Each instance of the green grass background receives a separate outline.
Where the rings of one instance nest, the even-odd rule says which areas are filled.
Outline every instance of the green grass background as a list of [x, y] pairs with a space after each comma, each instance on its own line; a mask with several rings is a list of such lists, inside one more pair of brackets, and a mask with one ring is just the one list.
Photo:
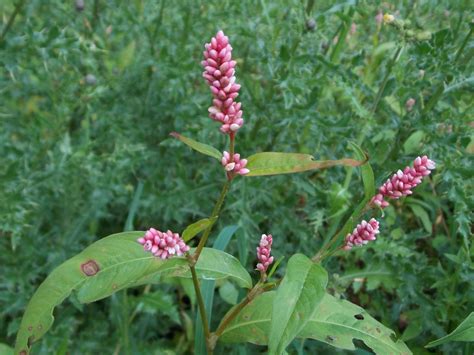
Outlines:
[[[225, 178], [221, 167], [209, 158], [195, 153], [167, 135], [173, 130], [223, 150], [227, 141], [206, 113], [212, 97], [202, 77], [200, 63], [204, 44], [221, 28], [229, 36], [238, 65], [237, 74], [246, 124], [238, 135], [236, 148], [244, 157], [259, 151], [304, 152], [325, 160], [352, 156], [348, 141], [357, 141], [369, 154], [378, 184], [421, 154], [427, 154], [439, 164], [434, 174], [407, 199], [394, 203], [386, 211], [377, 242], [330, 260], [326, 265], [330, 272], [330, 290], [366, 308], [368, 312], [398, 333], [416, 354], [427, 353], [423, 345], [453, 330], [474, 309], [471, 220], [473, 207], [473, 68], [472, 5], [467, 1], [299, 1], [295, 0], [223, 1], [126, 1], [84, 0], [84, 11], [77, 11], [74, 1], [1, 1], [0, 85], [0, 342], [12, 345], [26, 303], [41, 282], [52, 269], [100, 237], [123, 230], [131, 208], [134, 212], [134, 229], [153, 227], [181, 231], [192, 222], [209, 215]], [[339, 167], [323, 171], [273, 177], [239, 179], [233, 186], [212, 239], [226, 224], [241, 226], [227, 248], [251, 271], [255, 265], [254, 249], [261, 233], [273, 233], [276, 258], [302, 252], [312, 255], [339, 226], [364, 194], [359, 174]], [[85, 306], [71, 298], [57, 309], [55, 326], [34, 348], [34, 354], [98, 354], [126, 353], [127, 346], [135, 354], [190, 353], [194, 343], [190, 322], [196, 311], [180, 288], [167, 285], [129, 291], [127, 305], [117, 297]], [[379, 11], [395, 13], [415, 32], [429, 32], [432, 39], [425, 41], [408, 40], [394, 27], [377, 25], [375, 17]], [[335, 353], [333, 349], [311, 340], [294, 342], [288, 349], [291, 354]], [[473, 353], [471, 344], [452, 343], [430, 350], [441, 353]], [[264, 351], [262, 347], [246, 345], [231, 348], [219, 347], [218, 353], [252, 354]], [[217, 322], [231, 305], [215, 296], [213, 321]], [[23, 4], [10, 28], [4, 31], [17, 3]], [[417, 100], [411, 112], [406, 110], [405, 102], [410, 98]], [[136, 189], [144, 188], [136, 205], [131, 205]], [[398, 48], [403, 48], [396, 63], [389, 65]], [[376, 97], [386, 77], [386, 84], [378, 102]]]

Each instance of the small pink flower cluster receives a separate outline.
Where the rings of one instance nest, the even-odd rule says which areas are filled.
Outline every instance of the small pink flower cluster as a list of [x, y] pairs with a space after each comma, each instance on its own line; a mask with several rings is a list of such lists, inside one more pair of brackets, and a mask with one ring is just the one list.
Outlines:
[[273, 239], [271, 234], [267, 235], [263, 234], [260, 241], [259, 246], [255, 249], [257, 249], [257, 254], [258, 262], [255, 268], [263, 273], [266, 272], [270, 264], [272, 264], [274, 257], [270, 256], [272, 243]]
[[162, 259], [167, 259], [174, 256], [181, 256], [190, 250], [189, 246], [185, 244], [184, 240], [180, 237], [178, 233], [174, 233], [169, 230], [166, 232], [162, 232], [157, 230], [151, 227], [145, 234], [145, 236], [138, 239], [137, 241], [144, 246], [144, 250], [149, 251], [155, 256], [159, 257]]
[[250, 170], [244, 167], [247, 165], [247, 159], [240, 159], [240, 154], [237, 153], [233, 155], [232, 160], [230, 154], [226, 151], [223, 152], [223, 158], [222, 156], [221, 162], [227, 172], [242, 175], [248, 174]]
[[344, 250], [350, 250], [354, 246], [361, 246], [366, 244], [370, 241], [376, 240], [376, 235], [379, 234], [379, 222], [373, 218], [368, 222], [364, 220], [354, 229], [352, 233], [351, 233], [346, 236], [345, 243], [343, 247]]
[[412, 189], [421, 183], [423, 178], [431, 173], [431, 170], [435, 169], [435, 163], [426, 156], [422, 157], [417, 157], [414, 162], [413, 167], [406, 167], [403, 171], [399, 170], [379, 188], [379, 193], [373, 197], [371, 203], [383, 208], [387, 207], [389, 204], [384, 198], [397, 199], [403, 196], [412, 195]]
[[243, 124], [241, 104], [234, 101], [238, 95], [240, 85], [235, 83], [235, 71], [236, 61], [232, 60], [232, 48], [229, 42], [228, 37], [224, 35], [223, 31], [219, 31], [211, 40], [211, 42], [206, 44], [204, 54], [205, 60], [201, 62], [205, 70], [202, 75], [207, 81], [214, 97], [212, 106], [208, 110], [211, 118], [222, 123], [220, 130], [224, 133], [228, 134], [237, 131]]

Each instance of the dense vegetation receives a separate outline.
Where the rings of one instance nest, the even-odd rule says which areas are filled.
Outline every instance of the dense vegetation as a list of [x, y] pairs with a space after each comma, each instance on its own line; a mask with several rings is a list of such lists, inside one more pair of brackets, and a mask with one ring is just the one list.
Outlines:
[[[223, 149], [225, 140], [207, 116], [211, 96], [202, 78], [200, 62], [204, 43], [221, 28], [230, 36], [237, 62], [246, 129], [239, 133], [238, 150], [244, 155], [258, 151], [294, 151], [312, 154], [317, 158], [334, 159], [353, 154], [348, 141], [357, 141], [369, 156], [378, 184], [419, 155], [427, 154], [437, 162], [437, 169], [410, 199], [403, 199], [386, 209], [378, 241], [330, 259], [328, 265], [330, 291], [366, 308], [374, 317], [398, 333], [414, 353], [436, 352], [470, 354], [473, 350], [471, 343], [453, 342], [427, 350], [424, 345], [453, 331], [474, 309], [471, 219], [473, 207], [473, 165], [474, 139], [472, 7], [468, 1], [405, 1], [395, 4], [349, 1], [333, 4], [328, 1], [128, 1], [2, 1], [2, 31], [0, 41], [0, 343], [12, 345], [24, 310], [35, 289], [55, 267], [101, 237], [128, 229], [143, 230], [159, 224], [175, 231], [209, 214], [224, 176], [220, 167], [168, 137], [173, 130]], [[306, 250], [315, 252], [338, 228], [364, 193], [357, 170], [338, 167], [327, 170], [262, 179], [258, 177], [235, 181], [212, 239], [228, 225], [239, 226], [227, 249], [252, 271], [256, 259], [254, 251], [263, 230], [274, 235], [273, 249], [277, 258]], [[34, 347], [35, 353], [117, 353], [131, 348], [133, 353], [191, 352], [194, 346], [192, 322], [197, 311], [192, 295], [176, 284], [133, 289], [85, 307], [72, 297], [57, 309], [54, 328]], [[214, 303], [215, 314], [222, 315], [237, 296], [230, 283], [222, 283]], [[335, 350], [318, 341], [293, 342], [289, 353], [331, 353]], [[378, 13], [394, 13], [404, 26], [383, 25], [375, 19]], [[234, 354], [257, 353], [265, 348], [251, 345], [232, 347]], [[13, 22], [7, 23], [17, 8], [18, 13]], [[285, 260], [277, 273], [284, 274]]]

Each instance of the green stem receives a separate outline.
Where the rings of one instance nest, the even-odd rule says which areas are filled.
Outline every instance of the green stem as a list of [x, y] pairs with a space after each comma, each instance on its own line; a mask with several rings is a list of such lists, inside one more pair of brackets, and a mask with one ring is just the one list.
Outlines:
[[211, 342], [211, 347], [213, 348], [218, 338], [221, 336], [225, 329], [240, 312], [243, 308], [259, 295], [262, 293], [274, 288], [276, 286], [273, 284], [267, 284], [265, 285], [259, 281], [249, 292], [245, 298], [227, 314], [224, 317], [222, 321], [216, 330], [211, 336], [212, 341]]
[[209, 345], [210, 333], [208, 320], [205, 308], [204, 301], [202, 296], [199, 282], [196, 271], [194, 265], [190, 265], [191, 275], [192, 273], [192, 279], [196, 295], [196, 297], [201, 318], [205, 336], [206, 340], [206, 347], [208, 355], [212, 355], [213, 352]]
[[473, 27], [471, 26], [470, 30], [464, 39], [458, 51], [454, 60], [454, 63], [456, 63], [459, 59], [465, 48], [473, 31]]
[[[223, 187], [219, 198], [215, 206], [209, 219], [213, 220], [213, 218], [217, 217], [221, 209], [226, 196], [231, 184], [231, 180], [227, 180]], [[202, 251], [212, 230], [212, 228], [215, 223], [212, 223], [204, 232], [201, 238], [194, 254], [192, 257], [194, 264], [197, 262]]]
[[15, 8], [8, 21], [0, 36], [0, 43], [3, 42], [4, 39], [6, 35], [12, 26], [14, 22], [16, 17], [21, 10], [24, 5], [26, 1], [27, 0], [21, 0], [16, 4]]

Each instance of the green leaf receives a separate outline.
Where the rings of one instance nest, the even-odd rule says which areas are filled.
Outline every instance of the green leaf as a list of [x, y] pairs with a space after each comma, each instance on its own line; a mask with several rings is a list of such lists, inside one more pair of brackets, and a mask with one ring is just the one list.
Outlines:
[[327, 283], [327, 272], [318, 264], [313, 263], [310, 259], [301, 254], [295, 254], [289, 260], [285, 276], [277, 291], [273, 304], [272, 317], [269, 336], [269, 354], [280, 354], [284, 351], [286, 347], [302, 329], [311, 317], [313, 311], [322, 298], [324, 294]]
[[[68, 260], [55, 269], [39, 287], [31, 299], [24, 314], [17, 337], [15, 352], [28, 351], [31, 343], [40, 339], [51, 326], [54, 320], [53, 309], [74, 291], [76, 291], [78, 300], [82, 303], [92, 302], [109, 296], [122, 289], [160, 280], [162, 276], [191, 278], [187, 260], [183, 257], [177, 257], [166, 260], [162, 260], [143, 250], [142, 246], [136, 242], [137, 238], [143, 236], [144, 232], [135, 231], [112, 235], [95, 242], [79, 254]], [[205, 279], [223, 279], [228, 278], [236, 282], [239, 286], [250, 288], [252, 284], [251, 277], [235, 257], [214, 249], [204, 248], [196, 267], [198, 277]]]
[[338, 165], [349, 166], [358, 166], [364, 164], [367, 159], [360, 161], [353, 159], [327, 160], [323, 161], [316, 161], [313, 156], [308, 154], [292, 153], [262, 152], [250, 156], [246, 167], [251, 171], [246, 176], [261, 176], [268, 175], [285, 174], [301, 172], [318, 169], [323, 169]]
[[186, 137], [176, 132], [174, 132], [170, 133], [170, 135], [175, 138], [176, 138], [184, 143], [194, 150], [195, 150], [205, 155], [211, 156], [219, 161], [220, 161], [222, 157], [222, 153], [220, 152], [215, 148], [211, 146], [194, 140]]
[[425, 136], [425, 134], [423, 131], [419, 130], [420, 131], [416, 131], [410, 135], [410, 136], [405, 142], [403, 145], [404, 150], [406, 154], [410, 154], [418, 152], [420, 148], [422, 142]]
[[356, 349], [353, 343], [353, 339], [357, 339], [361, 340], [377, 354], [412, 354], [407, 347], [400, 339], [396, 341], [392, 340], [393, 331], [387, 328], [373, 318], [362, 308], [354, 304], [344, 300], [340, 300], [328, 294], [326, 294], [322, 301], [305, 327], [298, 335], [298, 337], [315, 339], [336, 347], [344, 349], [352, 350]]
[[3, 355], [13, 355], [14, 353], [13, 349], [9, 346], [5, 344], [1, 343], [0, 344], [0, 354]]
[[[201, 283], [201, 291], [204, 301], [209, 326], [210, 328], [213, 312], [213, 305], [215, 286], [215, 280], [203, 280]], [[195, 338], [194, 351], [196, 355], [207, 355], [204, 332], [199, 311], [198, 313], [197, 311], [195, 325]], [[213, 245], [214, 249], [211, 250], [224, 250], [239, 227], [235, 225], [231, 225], [226, 227], [220, 232]], [[248, 276], [250, 281], [249, 289], [251, 285], [250, 276]], [[202, 253], [199, 260], [201, 262]]]
[[[365, 195], [365, 200], [368, 202], [375, 194], [375, 183], [374, 174], [371, 166], [368, 161], [360, 167], [361, 172]], [[350, 146], [354, 151], [356, 155], [357, 159], [362, 160], [367, 159], [367, 155], [364, 152], [359, 146], [352, 142], [350, 142]]]
[[118, 65], [119, 69], [123, 70], [124, 69], [131, 64], [134, 58], [135, 54], [136, 45], [135, 41], [131, 41], [119, 54], [118, 57]]
[[182, 234], [182, 236], [183, 240], [187, 242], [192, 239], [198, 234], [207, 228], [211, 225], [217, 220], [218, 216], [216, 216], [210, 219], [208, 218], [202, 219], [186, 227], [186, 228]]
[[409, 204], [410, 207], [415, 215], [419, 218], [423, 225], [423, 226], [428, 233], [432, 233], [432, 225], [429, 214], [421, 206], [413, 204]]
[[224, 301], [232, 305], [236, 305], [238, 300], [239, 291], [235, 286], [235, 285], [231, 283], [226, 281], [219, 289], [219, 294]]
[[[366, 313], [364, 309], [347, 301], [338, 299], [326, 293], [321, 301], [311, 313], [311, 317], [296, 337], [301, 338], [312, 338], [342, 349], [355, 350], [353, 339], [360, 339], [377, 354], [410, 354], [411, 352], [401, 340], [391, 340], [394, 332], [389, 329]], [[224, 331], [219, 340], [227, 343], [248, 342], [259, 345], [268, 345], [272, 309], [276, 295], [276, 291], [270, 291], [259, 296], [247, 305], [229, 325]]]
[[431, 342], [424, 347], [428, 348], [438, 346], [448, 342], [455, 341], [470, 342], [474, 342], [474, 312], [471, 312], [463, 322], [461, 322], [459, 326], [453, 331], [449, 334], [441, 338]]

